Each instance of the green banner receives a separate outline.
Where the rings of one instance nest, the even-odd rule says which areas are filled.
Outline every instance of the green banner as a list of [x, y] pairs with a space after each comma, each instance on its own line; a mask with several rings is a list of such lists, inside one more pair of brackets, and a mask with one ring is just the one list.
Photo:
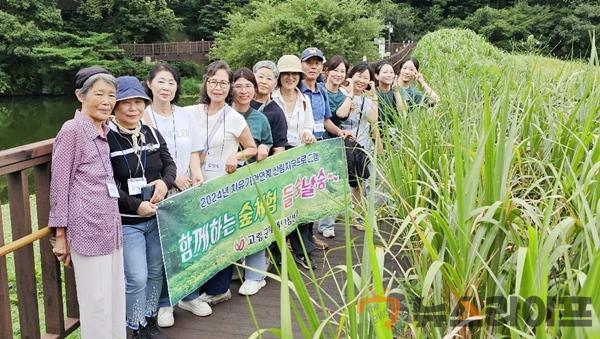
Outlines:
[[[258, 162], [240, 168], [234, 173], [222, 176], [168, 198], [158, 205], [157, 216], [170, 302], [174, 304], [206, 282], [210, 277], [237, 260], [267, 247], [275, 238], [266, 215], [267, 209], [272, 214], [279, 229], [288, 234], [300, 223], [315, 221], [339, 213], [343, 208], [335, 201], [342, 199], [348, 187], [347, 163], [342, 139], [337, 138], [320, 141], [312, 145], [300, 146]], [[261, 204], [256, 187], [262, 192], [266, 204]]]

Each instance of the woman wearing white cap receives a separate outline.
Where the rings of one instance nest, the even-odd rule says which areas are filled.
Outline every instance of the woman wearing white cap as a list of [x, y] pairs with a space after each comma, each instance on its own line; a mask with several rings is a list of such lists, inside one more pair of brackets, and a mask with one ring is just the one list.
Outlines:
[[[273, 92], [272, 97], [273, 101], [277, 103], [285, 113], [287, 124], [287, 139], [288, 143], [286, 148], [290, 148], [304, 144], [310, 144], [316, 142], [316, 139], [312, 132], [314, 127], [314, 120], [310, 100], [299, 90], [298, 86], [303, 76], [303, 72], [300, 59], [294, 55], [284, 55], [279, 60], [277, 66], [280, 72], [278, 83], [278, 88]], [[312, 241], [311, 223], [299, 224], [297, 230], [289, 235], [290, 241], [296, 262], [307, 269], [315, 267], [310, 254], [314, 249], [314, 244]], [[306, 250], [307, 255], [304, 255], [303, 246]]]

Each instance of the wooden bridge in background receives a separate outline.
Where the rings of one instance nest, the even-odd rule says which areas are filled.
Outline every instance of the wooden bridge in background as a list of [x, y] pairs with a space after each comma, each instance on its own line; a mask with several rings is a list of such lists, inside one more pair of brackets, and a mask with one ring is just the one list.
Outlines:
[[118, 46], [124, 50], [126, 55], [135, 58], [141, 58], [148, 57], [153, 60], [170, 61], [190, 61], [201, 62], [208, 59], [208, 53], [210, 49], [215, 43], [212, 41], [203, 41], [174, 42], [145, 44], [122, 44]]
[[[16, 335], [11, 312], [11, 303], [17, 306], [19, 332], [22, 338], [64, 338], [79, 327], [79, 313], [74, 275], [72, 270], [61, 267], [51, 250], [50, 233], [48, 226], [49, 208], [50, 165], [54, 138], [43, 141], [0, 151], [0, 181], [6, 180], [8, 189], [8, 208], [13, 239], [5, 245], [5, 233], [2, 217], [5, 202], [0, 198], [0, 338], [11, 338]], [[256, 330], [246, 298], [235, 295], [240, 283], [232, 283], [233, 300], [217, 305], [212, 316], [201, 319], [179, 310], [175, 312], [177, 318], [175, 327], [164, 331], [173, 338], [197, 338], [200, 333], [205, 337], [236, 338], [246, 337]], [[279, 283], [270, 279], [266, 287], [251, 299], [254, 313], [261, 328], [279, 327]], [[333, 249], [327, 252], [320, 252], [314, 257], [318, 266], [317, 277], [332, 267], [345, 262], [343, 249], [344, 243], [343, 227], [337, 225], [337, 237], [329, 242]], [[396, 48], [398, 52], [387, 58], [398, 73], [401, 61], [409, 55], [413, 48], [414, 44], [401, 44]], [[177, 47], [156, 48], [156, 43], [154, 49], [141, 45], [130, 51], [139, 55], [153, 51], [154, 55], [169, 55], [169, 50], [177, 51]], [[336, 292], [338, 284], [330, 276], [321, 280], [323, 288], [332, 294]], [[37, 220], [34, 231], [29, 192], [34, 192]], [[10, 273], [15, 275], [15, 284], [9, 284], [7, 258], [15, 263]], [[195, 48], [205, 54], [212, 42], [204, 42]], [[16, 291], [17, 301], [11, 301], [9, 291]], [[41, 267], [41, 276], [36, 274], [36, 266]], [[41, 328], [40, 321], [43, 317], [46, 328]], [[34, 243], [40, 252], [34, 255]], [[41, 295], [41, 308], [37, 297]], [[351, 236], [361, 236], [360, 232]], [[184, 54], [181, 46], [179, 53]], [[29, 184], [32, 177], [33, 187]], [[296, 333], [301, 336], [296, 326]]]
[[[133, 58], [150, 58], [151, 60], [172, 61], [190, 61], [201, 62], [207, 60], [209, 51], [214, 45], [214, 41], [202, 41], [173, 42], [163, 43], [141, 44], [134, 43], [132, 44], [120, 44], [119, 47], [123, 49], [125, 54]], [[386, 51], [392, 56], [397, 54], [405, 50], [407, 46], [412, 46], [412, 43], [391, 43], [385, 45]]]

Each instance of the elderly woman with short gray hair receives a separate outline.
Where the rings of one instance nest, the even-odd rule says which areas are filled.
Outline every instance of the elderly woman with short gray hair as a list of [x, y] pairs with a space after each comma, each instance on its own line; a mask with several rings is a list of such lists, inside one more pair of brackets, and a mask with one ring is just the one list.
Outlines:
[[125, 338], [125, 287], [122, 240], [122, 228], [118, 207], [119, 192], [114, 182], [107, 137], [108, 129], [106, 122], [110, 116], [116, 103], [117, 81], [109, 72], [99, 67], [88, 67], [80, 70], [75, 77], [75, 94], [81, 105], [72, 119], [64, 123], [54, 142], [51, 170], [49, 226], [55, 229], [56, 241], [52, 252], [68, 267], [73, 260], [80, 315], [81, 334], [83, 338]]
[[257, 83], [257, 88], [254, 100], [250, 103], [251, 107], [261, 112], [267, 117], [271, 130], [273, 144], [271, 148], [271, 154], [276, 154], [284, 151], [287, 143], [287, 123], [285, 115], [282, 109], [271, 99], [271, 95], [277, 84], [279, 76], [279, 71], [275, 63], [269, 60], [264, 60], [256, 63], [253, 68], [253, 72]]

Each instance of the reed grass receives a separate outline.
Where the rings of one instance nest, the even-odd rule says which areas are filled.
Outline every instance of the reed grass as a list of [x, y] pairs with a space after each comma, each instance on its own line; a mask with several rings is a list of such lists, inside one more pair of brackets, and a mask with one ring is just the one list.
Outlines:
[[[599, 124], [600, 94], [600, 69], [595, 47], [588, 63], [560, 61], [533, 55], [514, 55], [501, 52], [470, 30], [441, 30], [422, 37], [414, 52], [428, 81], [443, 98], [435, 108], [422, 107], [397, 115], [394, 124], [397, 132], [391, 133], [389, 126], [383, 126], [384, 152], [372, 158], [377, 173], [369, 179], [370, 190], [362, 208], [351, 210], [346, 196], [345, 246], [334, 250], [345, 251], [346, 265], [331, 266], [325, 276], [334, 277], [338, 291], [322, 291], [314, 273], [301, 275], [289, 258], [282, 271], [281, 337], [292, 337], [292, 321], [301, 329], [303, 337], [374, 338], [529, 337], [599, 338], [600, 333], [600, 191], [598, 182], [600, 166]], [[591, 297], [584, 320], [591, 321], [585, 326], [563, 326], [568, 315], [563, 302], [546, 316], [546, 307], [562, 297]], [[389, 303], [375, 302], [365, 307], [360, 302], [374, 296], [401, 295], [403, 303], [396, 322], [391, 327]], [[350, 217], [358, 211], [364, 216], [366, 229], [363, 237], [351, 238]], [[435, 319], [423, 319], [424, 310], [435, 305], [440, 307]], [[501, 300], [514, 300], [517, 306], [516, 313], [507, 309]], [[362, 244], [363, 253], [353, 258], [353, 248]], [[308, 294], [305, 285], [312, 285], [320, 295]], [[294, 291], [296, 298], [287, 298], [283, 290]], [[541, 299], [542, 305], [529, 304]]]

